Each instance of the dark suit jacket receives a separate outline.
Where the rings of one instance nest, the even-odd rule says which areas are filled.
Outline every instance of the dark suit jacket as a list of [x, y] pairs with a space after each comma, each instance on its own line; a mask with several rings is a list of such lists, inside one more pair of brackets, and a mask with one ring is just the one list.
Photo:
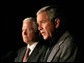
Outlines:
[[[77, 47], [75, 43], [74, 44], [74, 39], [72, 37], [69, 33], [70, 32], [65, 32], [61, 37], [56, 43], [53, 47], [51, 51], [51, 52], [47, 58], [48, 59], [45, 61], [43, 62], [47, 62], [46, 61], [49, 62], [74, 62], [76, 58], [78, 48]], [[44, 58], [44, 60], [45, 60], [45, 59]]]
[[[40, 58], [41, 60], [41, 62], [43, 57], [44, 57], [47, 47], [43, 44], [39, 42], [29, 57], [28, 62], [40, 62]], [[27, 46], [22, 48], [18, 51], [17, 55], [18, 54], [19, 55], [15, 58], [15, 62], [22, 62], [24, 56], [27, 48]]]

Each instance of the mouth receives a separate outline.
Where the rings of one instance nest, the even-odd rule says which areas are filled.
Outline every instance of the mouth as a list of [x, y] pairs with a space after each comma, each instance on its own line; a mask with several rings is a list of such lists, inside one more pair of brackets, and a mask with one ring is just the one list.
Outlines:
[[45, 32], [40, 32], [42, 34]]
[[41, 32], [42, 35], [46, 34], [44, 33], [46, 32]]

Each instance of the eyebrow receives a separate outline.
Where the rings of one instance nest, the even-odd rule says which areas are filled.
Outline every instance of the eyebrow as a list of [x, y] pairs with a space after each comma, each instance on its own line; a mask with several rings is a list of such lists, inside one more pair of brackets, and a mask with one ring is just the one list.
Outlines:
[[47, 20], [42, 20], [39, 22], [45, 22]]

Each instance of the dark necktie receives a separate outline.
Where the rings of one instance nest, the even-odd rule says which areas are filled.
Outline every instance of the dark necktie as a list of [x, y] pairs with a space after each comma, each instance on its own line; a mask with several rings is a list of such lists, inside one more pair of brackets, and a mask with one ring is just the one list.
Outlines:
[[52, 47], [49, 47], [47, 50], [47, 51], [44, 58], [44, 62], [47, 62], [48, 57], [51, 51], [52, 51]]
[[27, 62], [27, 60], [29, 57], [29, 55], [30, 49], [28, 48], [23, 59], [23, 62]]

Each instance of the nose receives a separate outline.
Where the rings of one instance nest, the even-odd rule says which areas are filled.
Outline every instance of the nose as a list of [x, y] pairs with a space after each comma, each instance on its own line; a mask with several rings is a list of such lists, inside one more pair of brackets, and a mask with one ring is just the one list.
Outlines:
[[38, 28], [38, 30], [42, 30], [43, 29], [41, 25], [39, 25]]

